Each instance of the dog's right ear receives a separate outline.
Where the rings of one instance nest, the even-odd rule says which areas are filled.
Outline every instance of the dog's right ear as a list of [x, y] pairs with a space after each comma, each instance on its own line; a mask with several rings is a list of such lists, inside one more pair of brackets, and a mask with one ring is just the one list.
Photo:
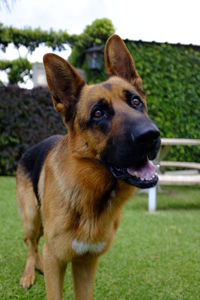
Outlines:
[[66, 115], [67, 110], [71, 110], [71, 109], [76, 102], [77, 98], [79, 95], [81, 89], [85, 83], [84, 81], [75, 69], [66, 61], [62, 58], [57, 55], [53, 54], [46, 54], [43, 58], [47, 81], [49, 89], [51, 93], [52, 98], [55, 110], [61, 113], [63, 116]]

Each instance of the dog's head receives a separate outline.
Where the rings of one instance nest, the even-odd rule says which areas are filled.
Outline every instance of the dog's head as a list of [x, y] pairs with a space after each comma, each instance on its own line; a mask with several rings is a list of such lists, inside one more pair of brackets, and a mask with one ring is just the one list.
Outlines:
[[132, 58], [126, 46], [119, 36], [113, 35], [108, 39], [105, 49], [105, 59], [106, 71], [109, 78], [107, 81], [93, 85], [87, 85], [74, 68], [67, 62], [59, 56], [52, 54], [46, 54], [44, 57], [44, 63], [48, 84], [52, 97], [55, 110], [60, 113], [67, 128], [71, 147], [73, 155], [83, 159], [88, 158], [102, 163], [109, 169], [115, 178], [123, 180], [132, 185], [142, 188], [154, 186], [158, 180], [153, 163], [150, 161], [155, 158], [160, 146], [160, 136], [159, 131], [154, 123], [148, 118], [147, 111], [146, 97], [142, 89], [142, 81], [137, 72]]

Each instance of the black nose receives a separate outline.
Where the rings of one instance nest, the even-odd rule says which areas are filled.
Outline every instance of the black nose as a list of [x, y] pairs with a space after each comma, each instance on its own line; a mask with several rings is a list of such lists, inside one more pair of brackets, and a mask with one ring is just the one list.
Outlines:
[[137, 149], [142, 156], [147, 156], [151, 159], [154, 159], [160, 147], [160, 133], [157, 127], [154, 123], [149, 120], [147, 120], [147, 121], [137, 125], [137, 127], [133, 130], [131, 135], [133, 144]]
[[143, 122], [137, 125], [132, 132], [132, 139], [134, 142], [145, 143], [149, 141], [150, 142], [155, 139], [156, 139], [160, 137], [160, 133], [157, 127], [154, 123], [149, 120], [145, 121], [147, 122]]
[[156, 140], [160, 137], [160, 133], [157, 127], [153, 122], [149, 121], [149, 122], [137, 126], [132, 133], [132, 139], [134, 143], [141, 143], [141, 144], [145, 143], [145, 144], [149, 142], [151, 143]]

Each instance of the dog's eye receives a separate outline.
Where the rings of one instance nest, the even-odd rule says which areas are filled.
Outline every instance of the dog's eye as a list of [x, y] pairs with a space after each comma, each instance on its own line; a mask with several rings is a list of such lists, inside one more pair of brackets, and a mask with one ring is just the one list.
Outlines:
[[132, 96], [132, 97], [130, 102], [132, 107], [135, 108], [136, 108], [142, 105], [142, 103], [140, 99], [139, 100], [138, 96], [134, 96], [136, 95]]
[[97, 120], [98, 120], [102, 119], [105, 115], [105, 112], [102, 110], [98, 108], [97, 109], [93, 111], [92, 117]]
[[144, 104], [141, 99], [138, 95], [131, 92], [127, 90], [125, 91], [125, 95], [128, 105], [135, 109], [142, 111], [143, 111], [144, 107]]

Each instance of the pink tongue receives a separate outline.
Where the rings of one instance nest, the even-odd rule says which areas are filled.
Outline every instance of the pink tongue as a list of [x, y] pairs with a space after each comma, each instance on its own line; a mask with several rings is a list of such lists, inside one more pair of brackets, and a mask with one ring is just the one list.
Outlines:
[[138, 169], [130, 168], [127, 169], [127, 171], [130, 175], [135, 176], [137, 171], [137, 176], [144, 179], [148, 179], [147, 180], [152, 178], [155, 174], [156, 168], [152, 161], [151, 162], [148, 158], [146, 164], [142, 167]]

